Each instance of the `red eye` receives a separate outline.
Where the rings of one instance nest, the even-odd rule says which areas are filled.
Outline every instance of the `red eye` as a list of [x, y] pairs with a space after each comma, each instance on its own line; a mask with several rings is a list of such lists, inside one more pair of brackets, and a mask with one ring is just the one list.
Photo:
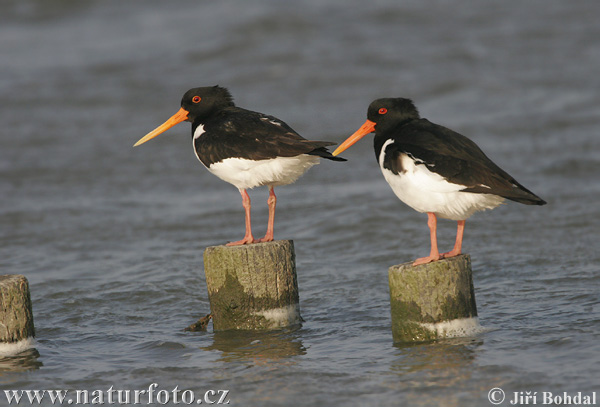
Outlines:
[[195, 96], [192, 98], [192, 102], [195, 103], [199, 103], [201, 101], [201, 97], [199, 96]]
[[387, 113], [387, 109], [385, 108], [380, 108], [378, 112], [379, 114], [383, 114], [382, 115]]

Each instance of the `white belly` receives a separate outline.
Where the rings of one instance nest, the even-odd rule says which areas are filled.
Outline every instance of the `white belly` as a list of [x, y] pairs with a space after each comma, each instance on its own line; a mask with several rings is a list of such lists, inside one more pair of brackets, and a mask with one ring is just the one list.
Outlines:
[[432, 212], [440, 217], [455, 220], [465, 220], [478, 211], [495, 208], [503, 202], [504, 198], [496, 195], [464, 192], [460, 191], [464, 186], [451, 183], [439, 174], [429, 171], [425, 165], [421, 164], [417, 165], [409, 156], [401, 154], [403, 172], [396, 174], [387, 169], [383, 168], [383, 155], [387, 146], [383, 146], [379, 161], [383, 175], [398, 198], [418, 212]]
[[211, 164], [208, 170], [221, 179], [235, 186], [239, 189], [248, 189], [260, 186], [274, 186], [286, 185], [294, 182], [311, 167], [319, 163], [319, 158], [315, 156], [303, 154], [295, 157], [280, 157], [272, 159], [260, 160], [256, 161], [242, 158], [229, 158], [219, 162]]

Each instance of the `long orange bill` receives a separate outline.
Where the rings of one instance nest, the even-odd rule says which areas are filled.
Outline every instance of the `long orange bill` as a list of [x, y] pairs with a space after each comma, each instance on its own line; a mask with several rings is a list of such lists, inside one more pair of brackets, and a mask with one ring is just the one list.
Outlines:
[[180, 110], [161, 125], [146, 135], [134, 144], [134, 147], [142, 144], [157, 136], [162, 133], [181, 122], [187, 120], [189, 112], [183, 108], [180, 108]]
[[365, 120], [367, 121], [353, 134], [342, 143], [331, 155], [336, 156], [354, 144], [359, 140], [366, 135], [375, 131], [375, 127], [376, 123], [369, 120]]

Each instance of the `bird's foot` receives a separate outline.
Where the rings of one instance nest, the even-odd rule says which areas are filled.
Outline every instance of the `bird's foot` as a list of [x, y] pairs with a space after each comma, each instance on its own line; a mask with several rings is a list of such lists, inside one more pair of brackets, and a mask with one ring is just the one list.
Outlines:
[[274, 240], [274, 236], [272, 234], [270, 235], [268, 234], [261, 238], [255, 241], [256, 243], [269, 242], [273, 241]]
[[413, 263], [413, 266], [422, 265], [420, 264], [425, 264], [436, 261], [441, 259], [443, 257], [438, 255], [437, 257], [433, 256], [429, 256], [421, 258], [416, 259]]
[[226, 246], [236, 246], [241, 245], [254, 243], [256, 242], [253, 237], [253, 236], [249, 235], [251, 236], [246, 236], [241, 240], [227, 243]]
[[461, 254], [461, 251], [459, 250], [452, 250], [452, 251], [441, 254], [441, 258], [449, 258], [457, 256]]

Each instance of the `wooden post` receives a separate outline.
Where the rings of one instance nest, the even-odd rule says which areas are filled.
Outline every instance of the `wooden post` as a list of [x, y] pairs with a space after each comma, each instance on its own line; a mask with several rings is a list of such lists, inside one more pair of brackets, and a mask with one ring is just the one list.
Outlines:
[[293, 240], [280, 240], [271, 242], [229, 247], [225, 246], [208, 247], [204, 253], [204, 265], [214, 330], [252, 329], [256, 330], [275, 329], [298, 324], [302, 321], [299, 310], [299, 300]]
[[407, 342], [428, 341], [451, 336], [464, 336], [480, 329], [478, 322], [472, 275], [470, 256], [464, 254], [458, 256], [422, 265], [412, 266], [412, 262], [390, 267], [388, 272], [389, 280], [393, 338], [395, 342]]
[[0, 342], [5, 343], [16, 343], [22, 340], [27, 340], [35, 336], [33, 318], [32, 306], [30, 296], [28, 281], [23, 275], [0, 275]]

